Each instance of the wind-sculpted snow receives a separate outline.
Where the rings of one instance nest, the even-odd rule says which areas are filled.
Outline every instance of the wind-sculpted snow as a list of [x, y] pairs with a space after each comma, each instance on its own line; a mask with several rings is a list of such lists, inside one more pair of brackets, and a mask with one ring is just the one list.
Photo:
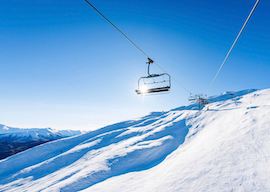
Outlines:
[[270, 90], [259, 91], [248, 90], [240, 92], [230, 92], [217, 97], [211, 97], [210, 104], [200, 111], [196, 105], [177, 108], [167, 112], [156, 112], [142, 118], [112, 125], [81, 135], [55, 141], [38, 146], [21, 153], [0, 161], [0, 191], [70, 191], [111, 192], [154, 191], [166, 192], [195, 191], [270, 191], [268, 180], [270, 176], [269, 167], [270, 157], [270, 121], [269, 117], [270, 111]]
[[[51, 142], [34, 148], [9, 158], [0, 162], [0, 190], [8, 191], [15, 188], [19, 191], [27, 189], [33, 191], [45, 190], [49, 187], [49, 191], [60, 189], [63, 191], [77, 191], [91, 186], [110, 177], [134, 171], [139, 171], [151, 168], [159, 163], [170, 153], [183, 143], [188, 130], [184, 113], [180, 111], [163, 113], [154, 113], [140, 119], [132, 121], [128, 121], [105, 127], [105, 128], [75, 137]], [[11, 166], [16, 163], [18, 166]]]
[[140, 191], [149, 192], [190, 192], [225, 192], [229, 191], [262, 192], [266, 192], [270, 191], [270, 118], [270, 90], [264, 90], [253, 92], [243, 92], [233, 93], [239, 95], [226, 100], [232, 93], [225, 93], [230, 95], [223, 95], [216, 99], [203, 110], [197, 113], [194, 117], [189, 120], [190, 127], [189, 132], [184, 143], [179, 147], [160, 164], [150, 169], [140, 172], [135, 172], [111, 178], [83, 191], [92, 192], [119, 192], [117, 191], [130, 192]]

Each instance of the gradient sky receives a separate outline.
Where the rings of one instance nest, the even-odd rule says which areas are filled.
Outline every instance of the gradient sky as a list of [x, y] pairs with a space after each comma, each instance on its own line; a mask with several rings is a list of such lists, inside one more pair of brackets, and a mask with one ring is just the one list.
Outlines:
[[[270, 1], [261, 1], [257, 10], [240, 39], [231, 56], [214, 85], [209, 86], [211, 80], [256, 0], [203, 0], [179, 0], [175, 1], [159, 0], [135, 0], [131, 1], [123, 0], [103, 1], [91, 0], [97, 7], [150, 54], [154, 60], [173, 76], [172, 93], [162, 95], [141, 97], [136, 95], [134, 91], [138, 78], [146, 73], [145, 57], [133, 47], [117, 32], [86, 5], [83, 0], [2, 0], [0, 8], [0, 65], [1, 69], [0, 82], [1, 93], [0, 106], [0, 123], [20, 127], [52, 127], [58, 129], [75, 129], [92, 130], [104, 125], [122, 120], [139, 117], [153, 111], [168, 110], [187, 103], [188, 93], [182, 88], [181, 84], [196, 93], [218, 94], [227, 90], [238, 90], [250, 88], [269, 88], [270, 58]], [[158, 67], [153, 66], [153, 72], [161, 72]]]

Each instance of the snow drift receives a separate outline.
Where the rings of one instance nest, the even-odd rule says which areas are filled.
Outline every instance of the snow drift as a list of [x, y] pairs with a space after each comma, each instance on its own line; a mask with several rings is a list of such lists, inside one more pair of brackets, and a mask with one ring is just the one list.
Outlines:
[[198, 110], [198, 106], [194, 105], [177, 108], [167, 112], [156, 112], [142, 118], [111, 125], [98, 130], [77, 136], [47, 143], [33, 148], [0, 161], [0, 191], [72, 191], [107, 192], [157, 191], [164, 192], [195, 191], [270, 191], [270, 116], [270, 90], [248, 90], [237, 92], [228, 92], [216, 97], [209, 98], [210, 103], [202, 110]]

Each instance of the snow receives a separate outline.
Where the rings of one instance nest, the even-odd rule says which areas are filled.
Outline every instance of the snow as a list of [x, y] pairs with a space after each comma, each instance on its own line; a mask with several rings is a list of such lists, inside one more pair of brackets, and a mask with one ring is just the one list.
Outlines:
[[5, 125], [0, 125], [0, 159], [3, 159], [7, 157], [28, 149], [43, 143], [66, 137], [74, 136], [80, 134], [82, 133], [80, 131], [66, 130], [56, 130], [49, 128], [19, 128], [9, 127]]
[[68, 137], [80, 134], [81, 133], [80, 131], [68, 130], [55, 130], [51, 128], [17, 128], [11, 127], [4, 125], [0, 124], [0, 138], [9, 138], [19, 140], [43, 140], [45, 141], [58, 138], [67, 137]]
[[195, 104], [177, 108], [167, 112], [156, 112], [135, 120], [127, 121], [112, 125], [84, 134], [47, 143], [33, 148], [0, 161], [0, 191], [73, 191], [102, 192], [133, 192], [137, 191], [152, 192], [165, 192], [194, 191], [199, 192], [210, 191], [270, 191], [270, 109], [270, 89], [263, 90], [248, 90], [237, 92], [226, 92], [220, 96], [210, 97], [210, 104], [200, 111]]

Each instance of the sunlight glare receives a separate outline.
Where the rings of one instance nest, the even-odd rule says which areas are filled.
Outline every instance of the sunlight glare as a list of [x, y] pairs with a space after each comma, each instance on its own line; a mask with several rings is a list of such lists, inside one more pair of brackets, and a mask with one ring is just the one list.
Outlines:
[[144, 94], [148, 92], [148, 87], [146, 85], [142, 85], [140, 88], [141, 93]]

